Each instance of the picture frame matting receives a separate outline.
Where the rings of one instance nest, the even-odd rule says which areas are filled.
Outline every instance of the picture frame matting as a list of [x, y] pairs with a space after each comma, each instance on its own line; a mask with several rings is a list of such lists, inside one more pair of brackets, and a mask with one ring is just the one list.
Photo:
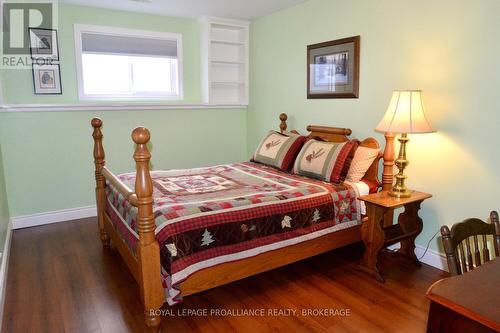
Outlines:
[[359, 73], [360, 51], [360, 36], [355, 36], [314, 44], [307, 46], [307, 99], [322, 98], [358, 98], [359, 94]]

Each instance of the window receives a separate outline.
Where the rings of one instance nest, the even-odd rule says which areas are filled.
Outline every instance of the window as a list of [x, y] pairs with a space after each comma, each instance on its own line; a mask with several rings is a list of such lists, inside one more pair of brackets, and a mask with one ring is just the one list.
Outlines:
[[75, 35], [79, 97], [83, 99], [168, 99], [175, 100], [182, 99], [182, 42], [180, 34], [175, 34], [91, 26], [75, 25]]

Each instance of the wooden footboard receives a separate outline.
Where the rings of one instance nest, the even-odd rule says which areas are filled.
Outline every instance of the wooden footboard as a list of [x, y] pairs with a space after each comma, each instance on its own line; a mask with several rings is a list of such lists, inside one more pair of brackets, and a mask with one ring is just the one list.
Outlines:
[[[155, 237], [155, 227], [153, 212], [153, 186], [149, 168], [151, 155], [147, 147], [150, 137], [149, 131], [143, 127], [136, 128], [132, 133], [132, 138], [136, 145], [135, 152], [133, 156], [136, 163], [136, 174], [135, 191], [131, 190], [124, 184], [110, 171], [105, 166], [105, 155], [102, 140], [103, 136], [101, 131], [102, 121], [95, 117], [91, 123], [94, 129], [93, 135], [94, 141], [94, 154], [96, 185], [96, 198], [98, 214], [98, 222], [101, 241], [105, 247], [109, 246], [110, 237], [140, 286], [141, 296], [145, 311], [145, 321], [148, 328], [155, 332], [159, 331], [161, 320], [158, 311], [164, 303], [164, 294], [160, 275], [161, 271], [159, 245]], [[105, 193], [106, 179], [134, 206], [138, 208], [138, 227], [139, 241], [136, 249], [136, 256], [132, 253], [113, 227], [110, 218], [105, 211]]]

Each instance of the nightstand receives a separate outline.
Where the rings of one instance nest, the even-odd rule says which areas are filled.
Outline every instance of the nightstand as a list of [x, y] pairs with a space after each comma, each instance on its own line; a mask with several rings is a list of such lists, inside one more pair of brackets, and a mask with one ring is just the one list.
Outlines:
[[[381, 249], [399, 242], [401, 242], [401, 247], [397, 252], [407, 257], [420, 266], [420, 264], [414, 252], [415, 246], [415, 238], [421, 233], [423, 226], [422, 220], [418, 215], [421, 203], [425, 200], [432, 197], [432, 195], [424, 192], [413, 191], [412, 196], [408, 198], [397, 198], [389, 196], [386, 190], [382, 192], [376, 193], [359, 197], [366, 204], [367, 218], [363, 223], [361, 229], [361, 236], [365, 246], [365, 251], [362, 259], [360, 263], [360, 268], [373, 276], [380, 282], [385, 282], [377, 267], [377, 261], [378, 255]], [[388, 212], [393, 211], [400, 207], [404, 207], [404, 211], [399, 215], [397, 224], [384, 225], [384, 215]]]

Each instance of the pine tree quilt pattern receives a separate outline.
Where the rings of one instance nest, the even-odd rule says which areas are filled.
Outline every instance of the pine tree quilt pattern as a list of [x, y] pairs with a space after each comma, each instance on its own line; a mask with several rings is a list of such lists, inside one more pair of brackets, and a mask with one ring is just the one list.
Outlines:
[[[173, 304], [181, 300], [181, 293], [177, 286], [195, 272], [225, 262], [239, 260], [265, 252], [295, 244], [359, 224], [359, 205], [354, 188], [346, 184], [337, 185], [301, 176], [293, 175], [255, 162], [246, 162], [196, 169], [161, 171], [151, 171], [154, 187], [154, 212], [156, 227], [155, 233], [160, 246], [162, 273], [168, 303]], [[137, 209], [129, 204], [119, 193], [108, 184], [106, 209], [116, 228], [134, 252], [137, 241]], [[119, 175], [120, 180], [134, 189], [135, 173]]]

